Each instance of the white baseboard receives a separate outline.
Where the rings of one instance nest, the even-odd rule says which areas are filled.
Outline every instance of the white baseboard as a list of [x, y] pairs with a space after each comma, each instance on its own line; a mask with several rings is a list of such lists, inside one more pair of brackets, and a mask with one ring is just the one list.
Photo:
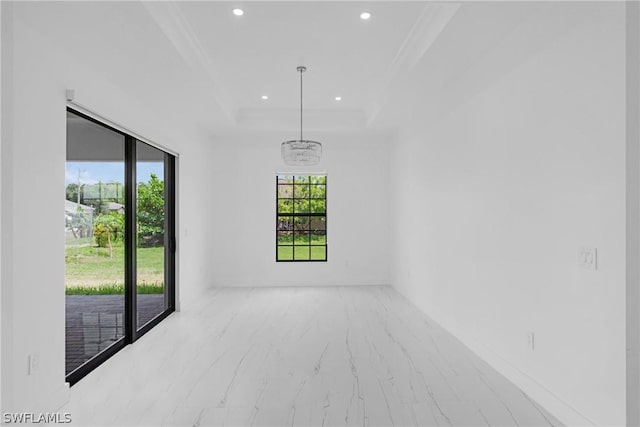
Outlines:
[[498, 372], [505, 377], [566, 426], [596, 426], [597, 424], [568, 404], [538, 382], [506, 360], [484, 344], [453, 326], [444, 321], [442, 316], [435, 312], [426, 313], [422, 308], [412, 303], [431, 319], [455, 337], [464, 345]]
[[589, 419], [532, 378], [524, 373], [483, 344], [477, 342], [450, 331], [455, 336], [472, 351], [480, 357], [501, 374], [508, 379], [524, 392], [537, 403], [563, 423], [566, 426], [594, 426], [598, 425]]
[[50, 412], [58, 411], [66, 405], [70, 400], [70, 386], [68, 382], [66, 382], [58, 388], [54, 392], [50, 394], [47, 404], [42, 406], [44, 408], [48, 408]]

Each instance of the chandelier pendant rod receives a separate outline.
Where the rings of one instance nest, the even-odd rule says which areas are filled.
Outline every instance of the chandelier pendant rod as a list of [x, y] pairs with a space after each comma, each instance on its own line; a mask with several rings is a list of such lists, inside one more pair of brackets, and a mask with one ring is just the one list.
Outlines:
[[300, 74], [300, 139], [302, 142], [303, 138], [303, 72], [301, 69]]
[[300, 74], [300, 139], [285, 141], [281, 144], [281, 154], [285, 164], [294, 166], [307, 165], [315, 165], [319, 163], [322, 151], [322, 144], [316, 141], [304, 140], [303, 128], [304, 122], [303, 74], [306, 70], [306, 66], [298, 66], [297, 70]]
[[303, 72], [307, 71], [306, 70], [306, 67], [302, 66], [298, 66], [297, 69], [300, 73], [300, 141], [303, 141]]

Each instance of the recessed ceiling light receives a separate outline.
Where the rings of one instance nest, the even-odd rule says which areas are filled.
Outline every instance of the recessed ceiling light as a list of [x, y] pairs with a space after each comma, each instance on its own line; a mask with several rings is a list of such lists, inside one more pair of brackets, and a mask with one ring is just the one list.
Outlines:
[[337, 101], [341, 101], [342, 99], [342, 97], [340, 96], [336, 96], [335, 99]]
[[371, 13], [369, 12], [363, 12], [360, 14], [360, 18], [363, 20], [367, 20], [371, 18]]
[[235, 8], [234, 10], [233, 8], [233, 14], [237, 16], [241, 16], [245, 13], [244, 12], [243, 10], [239, 8]]
[[267, 100], [269, 97], [266, 95], [262, 95], [261, 98], [263, 100]]

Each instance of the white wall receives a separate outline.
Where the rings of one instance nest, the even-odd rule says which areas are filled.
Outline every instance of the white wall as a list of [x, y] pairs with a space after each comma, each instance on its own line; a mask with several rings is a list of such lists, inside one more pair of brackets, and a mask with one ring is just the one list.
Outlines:
[[295, 131], [287, 132], [260, 132], [218, 136], [214, 138], [211, 156], [213, 175], [208, 191], [201, 195], [202, 207], [210, 216], [205, 230], [200, 230], [188, 223], [184, 223], [188, 234], [201, 232], [210, 234], [207, 266], [215, 286], [372, 285], [388, 284], [389, 247], [388, 218], [389, 165], [388, 156], [388, 136], [374, 133], [318, 133], [304, 136], [323, 142], [323, 155], [320, 165], [307, 170], [327, 171], [327, 203], [328, 263], [275, 263], [275, 212], [276, 172], [291, 171], [295, 168], [284, 166], [280, 157], [280, 142], [295, 137]]
[[[401, 292], [563, 420], [574, 424], [625, 425], [625, 46], [624, 3], [561, 4], [554, 3], [505, 34], [439, 93], [439, 110], [426, 102], [414, 115], [392, 156], [393, 285]], [[577, 254], [583, 245], [598, 249], [598, 270], [593, 272], [580, 267]], [[528, 350], [527, 334], [535, 332], [535, 350]], [[475, 36], [471, 31], [466, 39], [459, 34], [461, 44], [472, 44]]]
[[[7, 6], [0, 4], [0, 166], [2, 163], [4, 148], [3, 142], [6, 138], [8, 134], [8, 128], [5, 124], [6, 116], [5, 106], [8, 101], [12, 83], [10, 76], [8, 64], [4, 59], [11, 56], [10, 50], [12, 41], [11, 32], [9, 29], [11, 12]], [[6, 323], [4, 322], [3, 305], [3, 286], [5, 270], [2, 269], [3, 261], [2, 253], [4, 250], [4, 226], [3, 224], [4, 218], [2, 206], [3, 200], [0, 196], [0, 336], [5, 336]], [[2, 344], [2, 339], [0, 339], [0, 409], [2, 408], [3, 396], [3, 372], [2, 368], [5, 349]], [[0, 169], [0, 193], [4, 192], [2, 173]]]
[[[206, 190], [205, 182], [189, 171], [205, 169], [206, 156], [201, 155], [206, 140], [194, 131], [188, 133], [170, 116], [162, 116], [160, 112], [173, 109], [169, 98], [166, 105], [145, 105], [131, 98], [123, 88], [115, 87], [100, 70], [87, 68], [85, 60], [71, 57], [65, 48], [71, 40], [49, 34], [32, 20], [39, 17], [38, 5], [22, 3], [8, 4], [3, 1], [2, 56], [3, 71], [2, 126], [2, 328], [2, 411], [54, 411], [67, 399], [68, 394], [64, 379], [65, 338], [64, 265], [64, 204], [66, 125], [66, 88], [75, 88], [76, 101], [116, 123], [180, 154], [178, 188], [180, 205], [178, 215], [189, 224], [203, 224], [207, 220], [199, 207], [200, 197]], [[205, 265], [206, 236], [195, 234], [179, 236], [179, 261], [186, 260], [180, 267], [179, 286], [183, 301], [193, 299], [209, 280], [194, 264]], [[27, 355], [36, 353], [40, 358], [40, 373], [27, 376]], [[9, 68], [14, 80], [5, 86], [5, 66]], [[86, 55], [102, 55], [99, 46]], [[7, 86], [17, 96], [5, 97]], [[3, 49], [10, 40], [14, 50]], [[13, 8], [13, 18], [4, 14]]]
[[626, 248], [627, 253], [626, 270], [627, 363], [627, 425], [640, 425], [640, 36], [640, 4], [636, 2], [626, 2], [626, 92], [627, 96], [626, 115], [627, 126], [626, 143], [626, 233], [627, 237]]

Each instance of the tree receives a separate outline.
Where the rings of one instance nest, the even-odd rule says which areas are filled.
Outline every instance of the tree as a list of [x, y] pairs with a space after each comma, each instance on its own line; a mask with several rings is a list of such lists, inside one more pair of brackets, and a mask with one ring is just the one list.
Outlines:
[[74, 183], [71, 183], [67, 185], [66, 190], [66, 200], [72, 201], [74, 202], [78, 202], [78, 185]]
[[137, 195], [137, 215], [139, 242], [140, 246], [161, 246], [164, 241], [164, 210], [165, 206], [164, 195], [164, 181], [160, 181], [155, 174], [151, 174], [149, 181], [145, 183], [142, 182], [138, 184]]

